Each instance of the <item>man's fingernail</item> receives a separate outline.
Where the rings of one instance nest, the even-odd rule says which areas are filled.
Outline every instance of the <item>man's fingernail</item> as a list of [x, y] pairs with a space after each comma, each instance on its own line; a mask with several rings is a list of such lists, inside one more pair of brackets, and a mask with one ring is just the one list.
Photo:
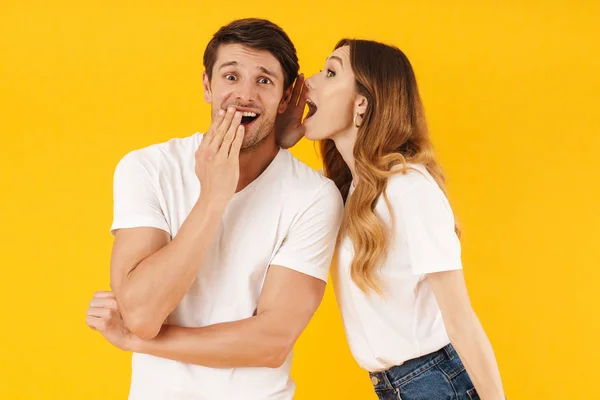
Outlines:
[[220, 109], [218, 113], [219, 116], [223, 116], [225, 112], [223, 109]]
[[229, 107], [228, 109], [228, 113], [232, 113], [236, 110], [232, 107]]

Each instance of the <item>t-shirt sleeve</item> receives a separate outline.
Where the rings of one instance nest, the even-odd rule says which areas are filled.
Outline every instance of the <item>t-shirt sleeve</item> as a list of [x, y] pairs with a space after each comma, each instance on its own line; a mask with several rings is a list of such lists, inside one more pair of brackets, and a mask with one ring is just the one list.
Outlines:
[[309, 205], [292, 226], [285, 239], [273, 258], [270, 264], [285, 267], [309, 275], [327, 282], [329, 269], [332, 259], [343, 212], [343, 204], [340, 193], [333, 182], [328, 181], [318, 192]]
[[461, 254], [461, 247], [459, 239], [455, 232], [455, 223], [453, 213], [445, 196], [438, 186], [430, 182], [416, 184], [401, 194], [395, 202], [394, 211], [399, 214], [395, 216], [396, 230], [402, 230], [402, 234], [406, 241], [412, 272], [417, 275], [429, 273], [462, 269]]
[[110, 231], [113, 235], [116, 229], [142, 227], [154, 227], [170, 233], [170, 229], [159, 202], [158, 193], [149, 172], [140, 161], [134, 152], [123, 157], [118, 163], [114, 173], [113, 186], [113, 219]]

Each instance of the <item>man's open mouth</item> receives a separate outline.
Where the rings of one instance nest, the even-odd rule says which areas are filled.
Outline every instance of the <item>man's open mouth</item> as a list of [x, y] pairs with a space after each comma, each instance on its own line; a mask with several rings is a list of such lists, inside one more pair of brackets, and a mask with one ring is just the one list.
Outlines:
[[243, 114], [241, 122], [242, 125], [247, 125], [251, 123], [255, 120], [261, 115], [253, 112], [243, 112]]

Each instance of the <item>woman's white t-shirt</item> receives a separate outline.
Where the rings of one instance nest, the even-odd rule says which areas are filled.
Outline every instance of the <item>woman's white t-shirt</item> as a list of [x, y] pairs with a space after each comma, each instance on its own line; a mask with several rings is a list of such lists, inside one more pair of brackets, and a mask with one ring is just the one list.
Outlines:
[[[352, 244], [347, 234], [339, 242], [331, 273], [336, 295], [350, 348], [354, 357], [362, 368], [372, 372], [384, 370], [413, 358], [433, 352], [447, 345], [449, 341], [434, 294], [426, 278], [426, 274], [461, 269], [461, 246], [455, 231], [455, 223], [452, 210], [444, 194], [423, 165], [410, 165], [407, 174], [398, 173], [389, 178], [386, 192], [394, 212], [390, 213], [382, 195], [376, 206], [376, 212], [386, 224], [391, 233], [385, 260], [377, 269], [383, 297], [373, 292], [366, 294], [355, 285], [350, 276], [350, 266], [354, 253]], [[395, 231], [391, 231], [393, 218]], [[352, 184], [349, 197], [355, 188]]]

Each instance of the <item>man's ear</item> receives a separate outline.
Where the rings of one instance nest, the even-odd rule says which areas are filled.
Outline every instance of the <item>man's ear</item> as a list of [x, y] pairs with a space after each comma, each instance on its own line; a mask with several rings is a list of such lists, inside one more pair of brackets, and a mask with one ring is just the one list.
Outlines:
[[203, 83], [204, 95], [204, 99], [206, 103], [211, 103], [212, 101], [212, 94], [210, 86], [210, 80], [207, 73], [203, 71]]
[[290, 86], [284, 93], [281, 101], [278, 108], [278, 113], [281, 113], [280, 114], [285, 112], [291, 100], [293, 87], [291, 84]]

